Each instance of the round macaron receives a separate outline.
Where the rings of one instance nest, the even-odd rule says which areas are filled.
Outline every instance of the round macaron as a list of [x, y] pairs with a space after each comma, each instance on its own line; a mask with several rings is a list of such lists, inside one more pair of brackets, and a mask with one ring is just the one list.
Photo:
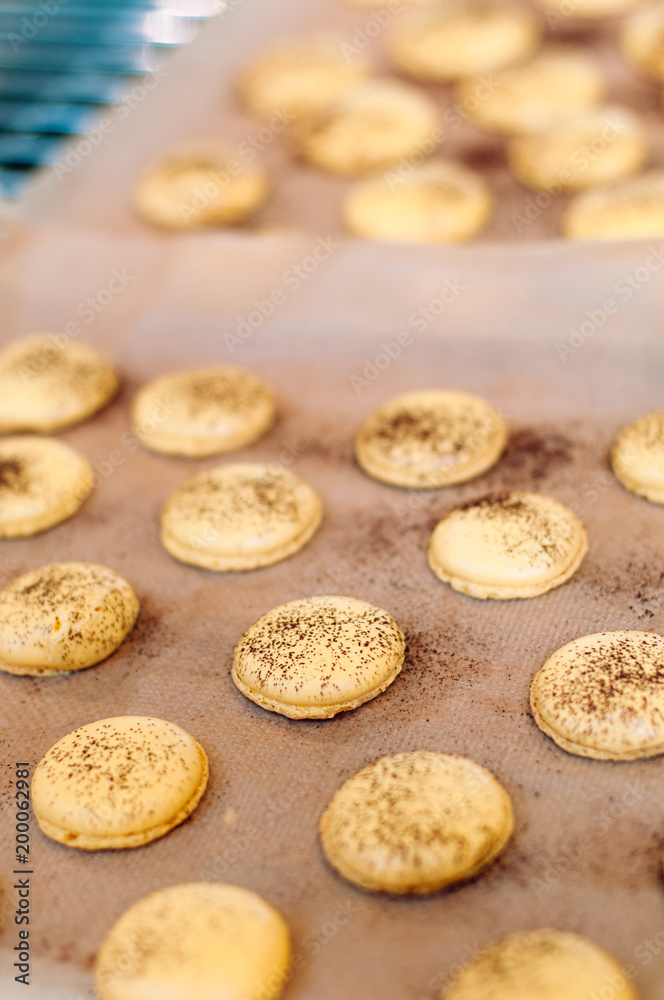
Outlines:
[[547, 928], [518, 932], [494, 942], [479, 953], [457, 973], [451, 986], [443, 993], [441, 1000], [545, 1000], [589, 1000], [602, 997], [609, 989], [611, 1000], [638, 1000], [636, 991], [627, 974], [614, 957], [589, 940], [574, 933]]
[[139, 603], [129, 583], [121, 576], [105, 566], [80, 562], [50, 564], [20, 576], [0, 592], [0, 670], [14, 674], [38, 676], [55, 675], [82, 669], [103, 661], [117, 649], [134, 626], [139, 610]]
[[664, 637], [655, 633], [626, 630], [619, 630], [583, 636], [565, 645], [551, 656], [534, 678], [531, 689], [531, 708], [538, 727], [564, 750], [575, 755], [602, 760], [634, 760], [664, 754]]
[[416, 488], [435, 488], [461, 483], [480, 476], [498, 461], [506, 445], [508, 433], [504, 419], [484, 400], [466, 393], [441, 390], [418, 390], [389, 400], [370, 415], [356, 437], [355, 452], [358, 463], [365, 472], [374, 478], [391, 485]]
[[652, 170], [636, 177], [623, 180], [578, 194], [573, 198], [566, 210], [563, 220], [563, 232], [568, 238], [578, 240], [607, 240], [638, 239], [664, 236], [664, 170]]
[[512, 599], [538, 596], [562, 584], [576, 572], [587, 551], [586, 533], [579, 519], [564, 505], [546, 496], [518, 491], [488, 495], [468, 502], [454, 509], [439, 522], [432, 534], [429, 547], [429, 565], [437, 577], [461, 593], [477, 598]]
[[542, 32], [540, 19], [526, 7], [511, 3], [507, 0], [449, 0], [443, 4], [421, 6], [416, 4], [396, 20], [389, 33], [387, 43], [388, 55], [398, 70], [419, 80], [444, 82], [468, 75], [489, 73], [529, 57], [539, 45]]
[[236, 463], [216, 467], [191, 478], [171, 496], [163, 509], [161, 521], [161, 539], [165, 550], [180, 561], [219, 572], [252, 569], [273, 564], [299, 551], [315, 533], [322, 518], [322, 507], [319, 497], [309, 485], [293, 473], [276, 464], [272, 466], [254, 463]]
[[81, 727], [65, 736], [47, 751], [34, 772], [31, 791], [33, 806], [38, 825], [44, 834], [57, 842], [88, 851], [140, 847], [161, 837], [188, 818], [200, 801], [208, 782], [208, 764], [205, 752], [192, 736], [173, 723], [149, 717], [124, 716], [100, 720]]
[[[640, 73], [659, 82], [664, 81], [664, 2], [645, 3], [643, 9], [634, 11], [620, 26], [618, 39], [621, 52], [630, 65]], [[627, 5], [635, 6], [636, 0], [622, 0]], [[618, 4], [620, 0], [612, 0]]]
[[369, 76], [371, 66], [356, 50], [350, 59], [344, 48], [343, 39], [330, 34], [320, 33], [276, 42], [243, 65], [237, 81], [238, 96], [246, 108], [254, 114], [266, 119], [278, 116], [277, 121], [288, 125], [295, 120], [318, 112], [342, 97]]
[[72, 339], [63, 334], [39, 334], [17, 340], [0, 352], [0, 432], [9, 433], [20, 431], [51, 433], [83, 421], [107, 405], [117, 392], [119, 385], [119, 377], [112, 364], [90, 345]]
[[0, 440], [0, 538], [28, 536], [47, 529], [73, 516], [91, 491], [94, 483], [94, 472], [87, 459], [65, 443], [52, 439], [29, 435], [17, 435]]
[[491, 773], [472, 760], [433, 751], [414, 751], [381, 758], [365, 767], [344, 783], [331, 800], [320, 821], [321, 842], [328, 861], [344, 878], [368, 890], [398, 894], [428, 894], [475, 875], [502, 852], [513, 834], [514, 821], [511, 798]]
[[486, 226], [492, 214], [494, 201], [487, 185], [479, 174], [460, 163], [438, 159], [410, 168], [403, 177], [389, 174], [357, 182], [347, 193], [343, 207], [343, 217], [346, 228], [358, 237], [387, 241], [431, 244], [459, 242], [473, 238]]
[[201, 457], [222, 453], [248, 445], [262, 436], [273, 423], [275, 414], [274, 396], [270, 388], [252, 373], [233, 366], [212, 366], [205, 368], [168, 374], [155, 379], [142, 387], [132, 403], [132, 425], [135, 434], [147, 448], [158, 453], [188, 457]]
[[360, 84], [334, 103], [296, 122], [290, 135], [295, 153], [312, 165], [329, 172], [344, 175], [362, 174], [383, 169], [413, 157], [421, 160], [423, 148], [432, 152], [443, 139], [442, 118], [439, 107], [429, 95], [415, 87], [395, 79], [377, 78]]
[[657, 504], [664, 504], [664, 411], [658, 411], [643, 416], [623, 428], [617, 436], [611, 450], [611, 462], [614, 473], [621, 484], [628, 490]]
[[263, 206], [270, 192], [270, 183], [266, 171], [256, 163], [238, 157], [237, 152], [211, 142], [175, 151], [146, 169], [137, 183], [133, 197], [134, 208], [142, 219], [160, 228], [171, 230], [193, 230], [208, 227], [235, 225], [242, 222]]
[[405, 641], [399, 626], [386, 611], [355, 598], [332, 596], [320, 596], [293, 601], [275, 608], [256, 622], [244, 635], [235, 649], [232, 673], [233, 682], [244, 695], [265, 709], [296, 719], [323, 719], [354, 709], [382, 693], [397, 677], [404, 661]]
[[466, 77], [457, 84], [455, 95], [458, 104], [473, 122], [491, 131], [509, 135], [531, 133], [554, 127], [594, 107], [603, 100], [606, 90], [606, 82], [599, 62], [586, 47], [567, 45], [551, 45], [544, 48], [530, 59], [491, 74], [490, 85], [484, 76]]
[[291, 949], [288, 927], [279, 912], [257, 894], [236, 885], [198, 882], [174, 885], [157, 891], [137, 901], [115, 923], [103, 941], [94, 966], [95, 985], [101, 1000], [274, 1000], [281, 994], [289, 973]]
[[633, 175], [644, 166], [650, 154], [650, 139], [644, 121], [626, 106], [612, 105], [587, 111], [549, 129], [519, 136], [510, 141], [507, 152], [509, 166], [516, 178], [528, 187], [554, 194], [579, 191]]

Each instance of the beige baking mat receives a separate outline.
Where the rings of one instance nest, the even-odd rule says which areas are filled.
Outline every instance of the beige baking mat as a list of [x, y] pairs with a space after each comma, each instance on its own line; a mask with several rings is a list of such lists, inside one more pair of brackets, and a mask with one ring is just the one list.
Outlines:
[[[273, 127], [241, 111], [233, 92], [235, 76], [248, 57], [276, 39], [328, 27], [358, 56], [371, 56], [380, 72], [390, 72], [384, 54], [385, 41], [406, 4], [389, 0], [381, 12], [351, 9], [338, 0], [228, 0], [195, 41], [166, 63], [165, 69], [133, 87], [128, 84], [125, 102], [104, 114], [104, 125], [92, 137], [65, 142], [55, 165], [47, 169], [22, 211], [40, 224], [61, 223], [98, 227], [105, 231], [138, 235], [146, 232], [146, 225], [132, 215], [130, 200], [136, 179], [145, 166], [174, 146], [202, 139], [215, 139], [228, 145], [240, 161], [258, 158], [268, 167], [274, 182], [273, 198], [252, 222], [251, 226], [339, 234], [341, 205], [352, 181], [310, 168], [293, 156], [283, 128], [277, 121]], [[569, 198], [536, 194], [513, 179], [505, 166], [505, 141], [472, 125], [464, 105], [459, 105], [450, 86], [428, 87], [439, 106], [446, 131], [437, 156], [457, 158], [482, 172], [496, 197], [495, 217], [480, 241], [530, 242], [560, 236], [560, 222]], [[608, 101], [629, 105], [643, 115], [653, 149], [652, 165], [664, 166], [664, 121], [661, 108], [661, 87], [634, 74], [617, 51], [618, 18], [594, 22], [542, 15], [547, 40], [585, 44], [598, 54], [608, 80]], [[162, 239], [172, 241], [178, 237], [167, 233]]]
[[[538, 731], [528, 711], [528, 684], [553, 650], [578, 635], [615, 627], [664, 631], [664, 510], [632, 496], [615, 483], [607, 468], [607, 448], [622, 423], [663, 403], [664, 355], [661, 333], [664, 244], [605, 247], [589, 258], [580, 248], [488, 249], [477, 253], [327, 245], [329, 256], [316, 262], [314, 238], [230, 241], [213, 236], [168, 243], [54, 230], [48, 234], [18, 233], [0, 265], [0, 291], [4, 305], [3, 343], [31, 329], [79, 329], [76, 335], [107, 350], [125, 374], [122, 396], [93, 421], [62, 435], [94, 461], [99, 486], [74, 519], [33, 539], [0, 542], [0, 568], [5, 579], [55, 559], [88, 559], [105, 563], [129, 578], [143, 602], [139, 623], [123, 647], [104, 664], [69, 677], [41, 680], [0, 675], [0, 734], [3, 768], [0, 880], [5, 894], [0, 981], [2, 999], [90, 1000], [90, 969], [99, 942], [124, 909], [147, 892], [183, 881], [211, 878], [250, 887], [281, 909], [291, 928], [299, 967], [286, 987], [286, 1000], [329, 1000], [379, 996], [385, 1000], [436, 1000], [452, 969], [489, 940], [516, 929], [548, 925], [582, 932], [614, 952], [632, 970], [642, 1000], [664, 999], [664, 895], [659, 866], [664, 838], [663, 759], [621, 765], [587, 761], [563, 753]], [[254, 572], [218, 575], [177, 564], [159, 548], [157, 522], [161, 504], [185, 478], [214, 462], [158, 458], [137, 447], [129, 431], [127, 403], [142, 380], [177, 365], [229, 360], [252, 368], [274, 384], [281, 417], [267, 437], [238, 456], [282, 462], [313, 484], [325, 501], [325, 521], [311, 544], [287, 562]], [[124, 713], [151, 714], [181, 724], [205, 746], [211, 761], [210, 786], [192, 819], [158, 842], [135, 851], [88, 854], [51, 843], [33, 826], [31, 991], [13, 981], [14, 924], [12, 783], [14, 761], [29, 760], [33, 768], [48, 747], [71, 729], [96, 719]], [[375, 757], [416, 747], [466, 754], [495, 772], [514, 799], [516, 836], [500, 860], [475, 882], [427, 899], [399, 900], [368, 895], [339, 879], [322, 858], [316, 831], [319, 816], [339, 783]], [[381, 605], [396, 617], [409, 639], [405, 670], [384, 695], [358, 710], [325, 722], [294, 722], [263, 711], [240, 696], [228, 677], [233, 646], [246, 628], [276, 603], [323, 592], [347, 594]], [[481, 602], [455, 594], [429, 573], [424, 552], [435, 521], [457, 503], [496, 487], [538, 489], [574, 507], [587, 525], [591, 550], [574, 580], [532, 601]], [[389, 488], [367, 479], [353, 462], [352, 439], [358, 424], [379, 402], [402, 390], [433, 385], [461, 388], [484, 396], [502, 411], [513, 429], [508, 451], [496, 469], [472, 484], [426, 494]], [[276, 289], [285, 297], [263, 323], [258, 315]], [[401, 332], [411, 335], [399, 356], [385, 361]], [[295, 267], [310, 273], [294, 288]]]

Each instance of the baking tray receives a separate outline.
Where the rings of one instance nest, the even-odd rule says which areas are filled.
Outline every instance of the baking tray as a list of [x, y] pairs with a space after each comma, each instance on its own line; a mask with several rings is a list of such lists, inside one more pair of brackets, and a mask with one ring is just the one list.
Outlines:
[[[642, 1000], [664, 999], [664, 890], [660, 878], [664, 823], [664, 759], [618, 764], [583, 760], [562, 752], [536, 728], [528, 709], [530, 679], [553, 651], [576, 636], [604, 629], [633, 628], [664, 632], [664, 511], [622, 490], [609, 473], [606, 451], [621, 424], [662, 404], [664, 361], [661, 328], [664, 246], [654, 242], [601, 247], [590, 258], [580, 247], [492, 248], [470, 252], [338, 244], [294, 289], [292, 275], [312, 255], [315, 239], [305, 236], [244, 242], [214, 235], [168, 242], [56, 229], [17, 232], [0, 263], [0, 290], [6, 307], [2, 343], [30, 330], [78, 327], [77, 336], [108, 352], [123, 372], [125, 388], [106, 412], [61, 436], [89, 456], [99, 473], [99, 486], [74, 519], [31, 539], [0, 542], [3, 580], [55, 559], [86, 559], [106, 563], [129, 579], [143, 603], [138, 625], [123, 646], [106, 663], [65, 678], [0, 677], [0, 735], [4, 773], [2, 793], [0, 993], [10, 1000], [27, 994], [13, 979], [14, 924], [12, 783], [15, 760], [36, 762], [59, 737], [91, 720], [119, 714], [149, 714], [179, 723], [204, 745], [211, 761], [210, 787], [191, 819], [154, 844], [132, 851], [89, 854], [52, 843], [33, 826], [31, 996], [41, 1000], [92, 1000], [91, 966], [100, 941], [120, 914], [144, 894], [165, 886], [209, 877], [257, 890], [285, 915], [300, 966], [287, 985], [283, 1000], [326, 1000], [379, 995], [388, 1000], [435, 1000], [456, 966], [493, 938], [518, 929], [551, 926], [585, 933], [631, 968]], [[312, 484], [326, 505], [323, 527], [302, 552], [279, 565], [251, 572], [219, 575], [178, 564], [158, 544], [158, 515], [164, 500], [184, 479], [217, 461], [160, 458], [135, 445], [129, 430], [128, 403], [138, 384], [166, 369], [215, 361], [246, 365], [271, 382], [279, 398], [279, 421], [262, 441], [236, 454], [242, 459], [282, 461]], [[317, 838], [318, 817], [341, 782], [377, 756], [420, 747], [467, 755], [495, 772], [514, 800], [515, 838], [500, 859], [475, 881], [421, 900], [370, 895], [343, 881], [324, 861]], [[246, 700], [230, 682], [231, 650], [246, 628], [271, 607], [299, 596], [348, 593], [392, 612], [408, 637], [405, 670], [381, 697], [332, 721], [295, 722], [264, 711]], [[577, 575], [561, 588], [531, 601], [481, 602], [457, 594], [434, 578], [426, 564], [427, 539], [436, 521], [456, 504], [494, 488], [541, 490], [576, 509], [586, 526], [591, 548]], [[353, 433], [372, 408], [398, 392], [436, 384], [483, 395], [505, 415], [513, 434], [506, 454], [494, 471], [464, 486], [423, 493], [389, 488], [365, 477], [353, 461]], [[284, 290], [284, 301], [238, 345], [229, 341], [275, 289]], [[387, 367], [382, 354], [403, 330], [411, 340]], [[114, 269], [127, 279], [120, 293], [104, 296]]]

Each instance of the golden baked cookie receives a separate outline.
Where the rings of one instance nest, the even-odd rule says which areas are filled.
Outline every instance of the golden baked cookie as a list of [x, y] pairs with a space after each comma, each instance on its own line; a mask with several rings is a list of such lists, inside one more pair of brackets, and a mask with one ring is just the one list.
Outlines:
[[397, 80], [377, 79], [358, 86], [341, 99], [295, 124], [291, 136], [295, 152], [309, 163], [323, 170], [345, 175], [359, 174], [386, 168], [410, 157], [421, 158], [432, 153], [442, 140], [441, 113], [432, 98], [417, 88]]
[[548, 20], [554, 26], [570, 18], [575, 19], [595, 19], [623, 15], [641, 4], [645, 0], [570, 0], [534, 0], [541, 8], [548, 12], [549, 16]]
[[31, 787], [33, 806], [38, 825], [45, 835], [60, 843], [88, 851], [139, 847], [161, 837], [188, 818], [200, 801], [208, 782], [208, 764], [205, 752], [192, 736], [173, 723], [149, 717], [126, 716], [98, 720], [69, 733], [50, 748], [35, 769]]
[[438, 390], [420, 390], [393, 398], [371, 414], [358, 433], [355, 446], [356, 458], [362, 469], [372, 477], [388, 484], [405, 487], [434, 488], [461, 483], [480, 476], [498, 461], [506, 445], [508, 430], [503, 418], [480, 398], [461, 392]]
[[229, 149], [209, 144], [205, 144], [172, 153], [147, 169], [139, 180], [134, 193], [134, 208], [143, 219], [159, 227], [176, 230], [231, 225], [242, 222], [260, 208], [266, 202], [270, 189], [268, 175], [263, 168]]
[[139, 391], [132, 404], [132, 422], [134, 433], [149, 449], [163, 454], [191, 457], [201, 457], [233, 450], [253, 442], [263, 435], [274, 421], [275, 407], [273, 392], [263, 381], [248, 371], [232, 366], [211, 366], [204, 368], [167, 374], [150, 382]]
[[527, 58], [536, 50], [541, 40], [542, 28], [540, 20], [533, 11], [505, 0], [450, 0], [446, 3], [422, 9], [414, 7], [395, 21], [387, 40], [388, 55], [399, 70], [417, 79], [431, 81], [448, 81], [467, 75], [488, 73]]
[[619, 36], [619, 46], [626, 60], [639, 72], [658, 81], [664, 81], [664, 2], [646, 5], [643, 10], [635, 11], [621, 26]]
[[664, 504], [664, 411], [658, 411], [643, 416], [623, 428], [618, 435], [611, 449], [611, 462], [614, 473], [621, 484], [630, 491], [655, 503]]
[[487, 224], [493, 211], [494, 200], [488, 187], [480, 175], [459, 163], [449, 160], [436, 160], [417, 166], [405, 178], [377, 177], [359, 182], [350, 189], [343, 204], [343, 218], [346, 228], [355, 235], [370, 239], [433, 244], [465, 241], [477, 235]]
[[0, 440], [0, 538], [26, 536], [38, 533], [72, 516], [80, 507], [94, 486], [94, 472], [88, 460], [68, 445], [56, 440], [29, 435], [17, 435]]
[[567, 45], [550, 45], [525, 62], [491, 73], [490, 86], [482, 76], [467, 77], [458, 83], [456, 89], [456, 101], [475, 123], [491, 131], [508, 134], [530, 133], [552, 128], [596, 106], [605, 98], [606, 82], [599, 63], [586, 47]]
[[384, 757], [366, 766], [343, 784], [333, 797], [320, 821], [320, 833], [323, 850], [329, 862], [344, 878], [368, 890], [402, 894], [427, 894], [475, 875], [503, 851], [513, 833], [514, 821], [510, 797], [494, 776], [477, 763], [462, 757], [431, 751], [415, 751]]
[[626, 973], [614, 957], [589, 940], [573, 933], [547, 928], [514, 933], [489, 945], [457, 973], [452, 984], [442, 995], [441, 1000], [594, 1000], [610, 993], [611, 1000], [638, 1000], [637, 994]]
[[268, 118], [278, 113], [288, 122], [317, 112], [339, 99], [369, 76], [370, 67], [367, 61], [346, 42], [349, 52], [345, 51], [343, 40], [329, 35], [314, 34], [279, 42], [260, 52], [243, 67], [238, 78], [238, 94], [244, 106], [260, 117]]
[[572, 754], [602, 760], [633, 760], [664, 754], [664, 637], [654, 633], [621, 630], [585, 636], [568, 643], [550, 657], [535, 677], [531, 689], [531, 708], [538, 727], [563, 749]]
[[67, 338], [63, 334], [29, 336], [13, 342], [0, 353], [0, 432], [7, 433], [19, 431], [54, 432], [84, 420], [108, 404], [116, 393], [119, 385], [118, 375], [110, 362], [89, 345]]
[[195, 476], [178, 489], [165, 504], [161, 521], [161, 540], [165, 549], [178, 560], [215, 571], [246, 570], [273, 564], [299, 551], [314, 534], [322, 519], [322, 507], [319, 497], [309, 485], [289, 470], [256, 463], [236, 463], [216, 467]]
[[341, 712], [352, 710], [381, 694], [397, 677], [404, 661], [405, 641], [399, 626], [386, 611], [354, 598], [333, 596], [319, 596], [293, 601], [275, 608], [252, 625], [235, 648], [231, 679], [247, 698], [266, 709], [294, 719], [330, 718]]
[[476, 598], [512, 599], [538, 596], [564, 583], [577, 570], [587, 551], [586, 535], [582, 524], [570, 510], [557, 501], [540, 494], [513, 491], [488, 495], [461, 505], [453, 510], [438, 523], [431, 537], [429, 548], [429, 565], [436, 576], [455, 590]]
[[121, 576], [103, 565], [79, 562], [48, 564], [21, 576], [0, 592], [0, 670], [19, 675], [49, 676], [82, 669], [100, 662], [116, 650], [134, 626], [139, 610], [139, 603], [129, 583]]
[[510, 168], [518, 180], [532, 188], [556, 193], [580, 190], [628, 176], [639, 170], [647, 161], [650, 151], [649, 139], [643, 121], [627, 107], [612, 105], [587, 112], [546, 131], [518, 137], [509, 142], [507, 153]]
[[563, 221], [563, 232], [568, 238], [580, 240], [619, 239], [631, 239], [664, 236], [664, 170], [652, 170], [644, 174], [579, 194], [572, 201], [566, 211]]
[[174, 885], [157, 891], [135, 902], [113, 926], [102, 943], [94, 968], [95, 986], [101, 1000], [266, 1000], [277, 1000], [289, 975], [291, 947], [288, 927], [278, 911], [258, 895], [242, 887], [214, 882], [199, 882]]

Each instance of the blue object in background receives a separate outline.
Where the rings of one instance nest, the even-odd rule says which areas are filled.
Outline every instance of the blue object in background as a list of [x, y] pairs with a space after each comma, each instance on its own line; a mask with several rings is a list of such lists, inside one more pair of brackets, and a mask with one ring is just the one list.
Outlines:
[[29, 0], [11, 3], [0, 0], [0, 198], [19, 198], [34, 168], [55, 161], [64, 136], [83, 135], [93, 130], [101, 112], [100, 105], [121, 103], [141, 75], [159, 72], [171, 50], [194, 39], [203, 20], [224, 11], [224, 0]]

